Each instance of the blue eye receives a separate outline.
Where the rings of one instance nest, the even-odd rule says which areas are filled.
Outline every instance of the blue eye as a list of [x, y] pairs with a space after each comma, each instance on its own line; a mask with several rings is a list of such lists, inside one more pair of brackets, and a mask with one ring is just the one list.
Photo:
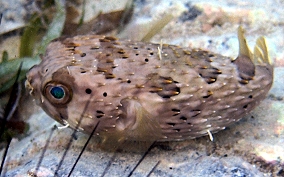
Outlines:
[[52, 81], [48, 83], [47, 83], [43, 89], [42, 92], [45, 98], [52, 104], [57, 106], [61, 106], [65, 105], [71, 101], [73, 96], [72, 87], [71, 87], [67, 84], [60, 83]]
[[56, 86], [50, 89], [50, 93], [53, 97], [57, 99], [60, 99], [64, 98], [65, 94], [65, 92], [63, 88], [59, 86]]

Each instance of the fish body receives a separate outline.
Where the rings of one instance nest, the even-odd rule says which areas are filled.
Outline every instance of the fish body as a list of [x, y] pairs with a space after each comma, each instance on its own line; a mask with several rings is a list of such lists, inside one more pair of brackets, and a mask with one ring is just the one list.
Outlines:
[[27, 86], [37, 102], [51, 117], [62, 124], [84, 132], [90, 134], [96, 125], [95, 135], [102, 137], [105, 141], [109, 140], [118, 142], [126, 140], [135, 141], [165, 141], [191, 139], [217, 132], [239, 120], [248, 113], [264, 99], [273, 82], [273, 68], [269, 59], [264, 38], [259, 38], [253, 54], [248, 48], [244, 37], [242, 28], [239, 28], [240, 53], [238, 57], [234, 59], [200, 49], [182, 48], [178, 46], [165, 44], [157, 44], [119, 40], [113, 37], [93, 35], [85, 35], [55, 40], [50, 43], [40, 64], [31, 68], [27, 75]]

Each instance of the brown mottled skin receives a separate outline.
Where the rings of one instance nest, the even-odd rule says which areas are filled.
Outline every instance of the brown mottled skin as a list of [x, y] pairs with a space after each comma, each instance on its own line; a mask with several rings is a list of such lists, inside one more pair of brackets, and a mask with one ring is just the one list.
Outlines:
[[[216, 132], [239, 120], [250, 111], [264, 99], [272, 84], [273, 78], [273, 67], [267, 62], [255, 62], [247, 55], [240, 55], [236, 60], [199, 49], [191, 49], [165, 44], [161, 45], [141, 42], [121, 41], [111, 37], [92, 35], [84, 35], [54, 41], [50, 43], [40, 64], [32, 67], [27, 75], [27, 85], [39, 105], [53, 118], [62, 124], [81, 130], [86, 133], [91, 133], [96, 124], [100, 122], [94, 134], [101, 136], [105, 141], [109, 138], [117, 141], [126, 140], [149, 141], [147, 140], [162, 141], [190, 139]], [[55, 86], [62, 87], [65, 93], [63, 98], [58, 99], [53, 96], [50, 90]]]

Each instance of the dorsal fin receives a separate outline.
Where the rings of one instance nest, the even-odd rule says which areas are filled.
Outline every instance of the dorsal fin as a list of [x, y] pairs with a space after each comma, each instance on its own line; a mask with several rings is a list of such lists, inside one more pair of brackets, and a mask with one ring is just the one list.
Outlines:
[[253, 55], [249, 48], [247, 44], [247, 42], [244, 35], [244, 29], [240, 26], [239, 25], [238, 32], [239, 48], [239, 57], [241, 56], [245, 56], [251, 59], [251, 60], [253, 59]]
[[237, 67], [238, 68], [239, 76], [241, 80], [240, 83], [245, 84], [246, 84], [250, 81], [248, 80], [252, 80], [255, 74], [255, 66], [253, 62], [253, 55], [248, 46], [246, 40], [244, 36], [244, 31], [242, 27], [240, 26], [238, 29], [239, 50], [239, 54], [237, 58], [236, 59], [232, 61]]

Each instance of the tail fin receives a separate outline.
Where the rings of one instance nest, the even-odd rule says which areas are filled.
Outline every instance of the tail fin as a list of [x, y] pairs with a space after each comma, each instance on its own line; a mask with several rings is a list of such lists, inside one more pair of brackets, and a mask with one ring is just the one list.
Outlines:
[[266, 43], [265, 38], [261, 36], [257, 39], [256, 44], [254, 50], [254, 62], [261, 63], [267, 63], [271, 65], [272, 65], [272, 62], [268, 54], [268, 51]]
[[238, 29], [239, 50], [239, 56], [245, 56], [252, 60], [254, 64], [255, 63], [259, 63], [257, 64], [266, 63], [272, 65], [272, 62], [270, 58], [269, 57], [268, 51], [266, 43], [264, 36], [263, 38], [262, 36], [257, 39], [256, 44], [254, 48], [254, 53], [251, 52], [247, 44], [244, 34], [244, 29], [240, 26]]

